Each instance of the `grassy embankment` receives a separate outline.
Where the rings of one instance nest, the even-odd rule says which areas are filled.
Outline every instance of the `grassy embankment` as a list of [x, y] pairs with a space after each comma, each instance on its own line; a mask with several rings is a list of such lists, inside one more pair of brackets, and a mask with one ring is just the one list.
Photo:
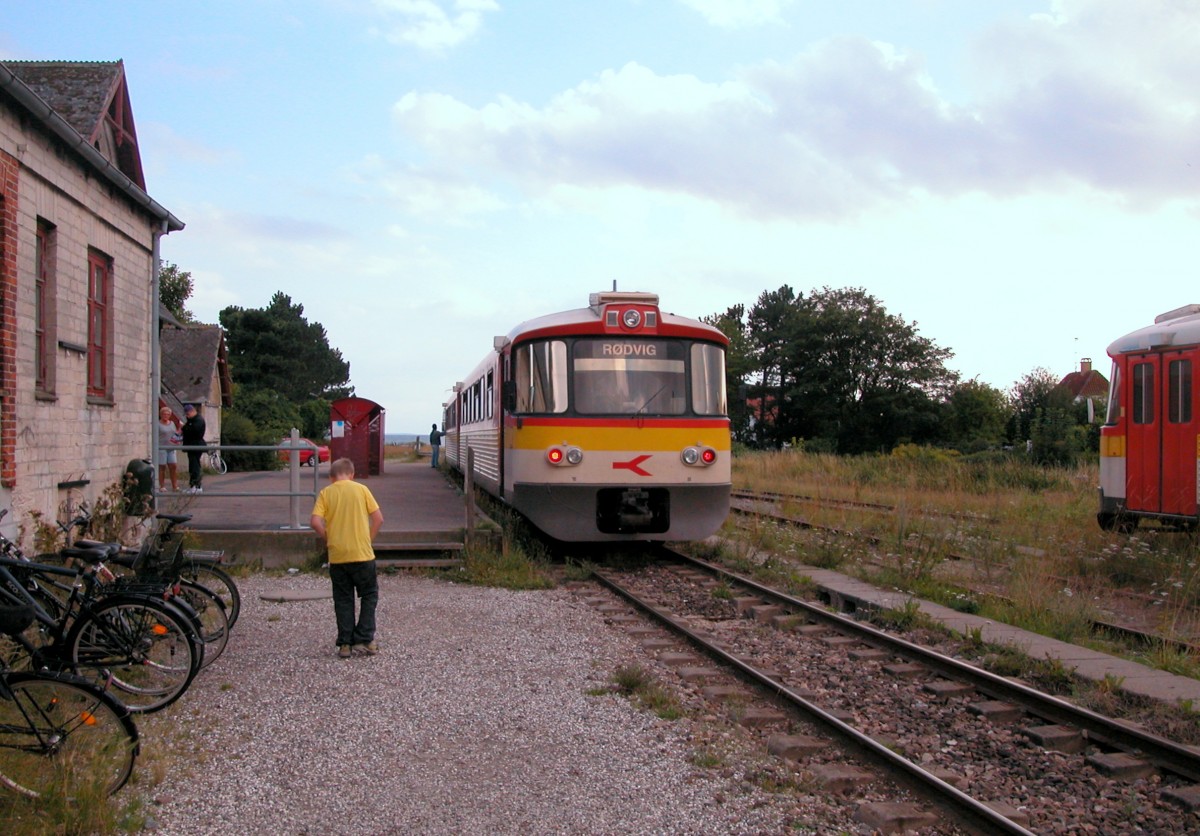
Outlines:
[[[742, 454], [734, 460], [734, 487], [799, 495], [825, 501], [788, 503], [787, 511], [812, 523], [846, 533], [838, 534], [731, 518], [724, 532], [731, 541], [811, 565], [833, 568], [952, 606], [1072, 642], [1095, 644], [1089, 624], [1117, 606], [1162, 636], [1195, 640], [1200, 586], [1196, 536], [1146, 525], [1129, 535], [1101, 531], [1096, 522], [1098, 473], [1094, 463], [1070, 469], [1043, 468], [1009, 457], [966, 458], [924, 449], [902, 448], [892, 455], [848, 458], [794, 451]], [[1200, 674], [1200, 660], [1160, 647], [1144, 651], [1142, 662], [1194, 676]], [[893, 508], [888, 512], [832, 502], [875, 503]]]

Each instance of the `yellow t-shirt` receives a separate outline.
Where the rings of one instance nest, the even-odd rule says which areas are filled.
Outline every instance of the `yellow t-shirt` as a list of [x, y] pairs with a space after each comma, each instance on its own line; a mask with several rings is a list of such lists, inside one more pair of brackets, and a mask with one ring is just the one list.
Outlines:
[[344, 563], [374, 560], [375, 556], [371, 543], [369, 515], [380, 508], [367, 487], [350, 479], [343, 479], [331, 483], [319, 492], [312, 514], [325, 520], [329, 563]]

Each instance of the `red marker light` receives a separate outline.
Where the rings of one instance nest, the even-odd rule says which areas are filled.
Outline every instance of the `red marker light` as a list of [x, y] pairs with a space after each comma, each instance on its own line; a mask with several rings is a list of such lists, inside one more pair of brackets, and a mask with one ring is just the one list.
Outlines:
[[547, 458], [550, 463], [556, 465], [561, 463], [564, 455], [562, 449], [557, 447], [547, 450]]
[[704, 448], [702, 452], [702, 461], [706, 464], [711, 464], [715, 462], [717, 457], [716, 451], [710, 448]]

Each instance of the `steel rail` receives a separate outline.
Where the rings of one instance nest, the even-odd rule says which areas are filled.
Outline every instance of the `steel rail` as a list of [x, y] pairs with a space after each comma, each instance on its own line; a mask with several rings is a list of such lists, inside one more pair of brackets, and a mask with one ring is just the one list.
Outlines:
[[761, 584], [752, 579], [703, 560], [670, 550], [665, 550], [672, 558], [701, 568], [710, 573], [729, 578], [771, 600], [800, 611], [812, 619], [928, 667], [950, 678], [967, 681], [983, 693], [1020, 705], [1035, 715], [1059, 724], [1070, 725], [1084, 730], [1089, 738], [1126, 751], [1135, 751], [1164, 769], [1193, 781], [1200, 781], [1200, 753], [1186, 746], [1135, 728], [1050, 695], [886, 633], [856, 620], [850, 619]]
[[[1200, 654], [1200, 646], [1189, 642], [1095, 619], [1091, 619], [1090, 628], [1093, 633], [1143, 646], [1161, 646], [1173, 652], [1184, 654]], [[746, 516], [763, 517], [797, 528], [856, 538], [875, 545], [882, 544], [883, 537], [855, 532], [810, 522], [806, 520], [742, 508], [730, 507], [730, 513]], [[954, 561], [975, 562], [970, 556], [947, 552], [945, 558]], [[973, 594], [985, 596], [1002, 601], [1007, 601], [1005, 597], [989, 592], [983, 593], [969, 587], [964, 587]], [[1071, 578], [1060, 578], [1063, 583], [1072, 584]], [[739, 497], [735, 491], [734, 498], [748, 499], [745, 495]]]
[[1021, 834], [1032, 836], [1032, 832], [1022, 827], [978, 800], [966, 794], [827, 712], [767, 674], [713, 644], [705, 638], [623, 586], [606, 573], [597, 572], [593, 575], [609, 589], [683, 636], [707, 654], [742, 673], [746, 677], [785, 699], [811, 719], [829, 730], [864, 759], [880, 764], [894, 776], [898, 775], [901, 781], [956, 817], [955, 822], [977, 833], [992, 834]]

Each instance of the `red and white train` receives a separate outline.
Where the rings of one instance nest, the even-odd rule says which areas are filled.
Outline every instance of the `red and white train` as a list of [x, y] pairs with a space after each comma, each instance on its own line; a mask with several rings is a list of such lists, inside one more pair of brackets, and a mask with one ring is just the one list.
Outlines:
[[469, 454], [475, 483], [523, 515], [540, 530], [561, 541], [697, 540], [716, 532], [728, 515], [731, 483], [730, 427], [727, 413], [725, 371], [726, 337], [711, 325], [663, 312], [654, 293], [611, 292], [591, 294], [588, 307], [543, 316], [524, 322], [494, 341], [494, 348], [454, 390], [454, 397], [444, 406], [445, 455], [451, 465], [465, 472]]
[[1198, 523], [1198, 468], [1200, 464], [1200, 390], [1196, 376], [1200, 369], [1200, 305], [1189, 305], [1158, 316], [1153, 324], [1135, 331], [1113, 342], [1108, 349], [1113, 365], [1106, 422], [1100, 433], [1100, 508], [1097, 519], [1103, 528], [1134, 529], [1140, 519], [1153, 519], [1171, 527], [1194, 529]]

